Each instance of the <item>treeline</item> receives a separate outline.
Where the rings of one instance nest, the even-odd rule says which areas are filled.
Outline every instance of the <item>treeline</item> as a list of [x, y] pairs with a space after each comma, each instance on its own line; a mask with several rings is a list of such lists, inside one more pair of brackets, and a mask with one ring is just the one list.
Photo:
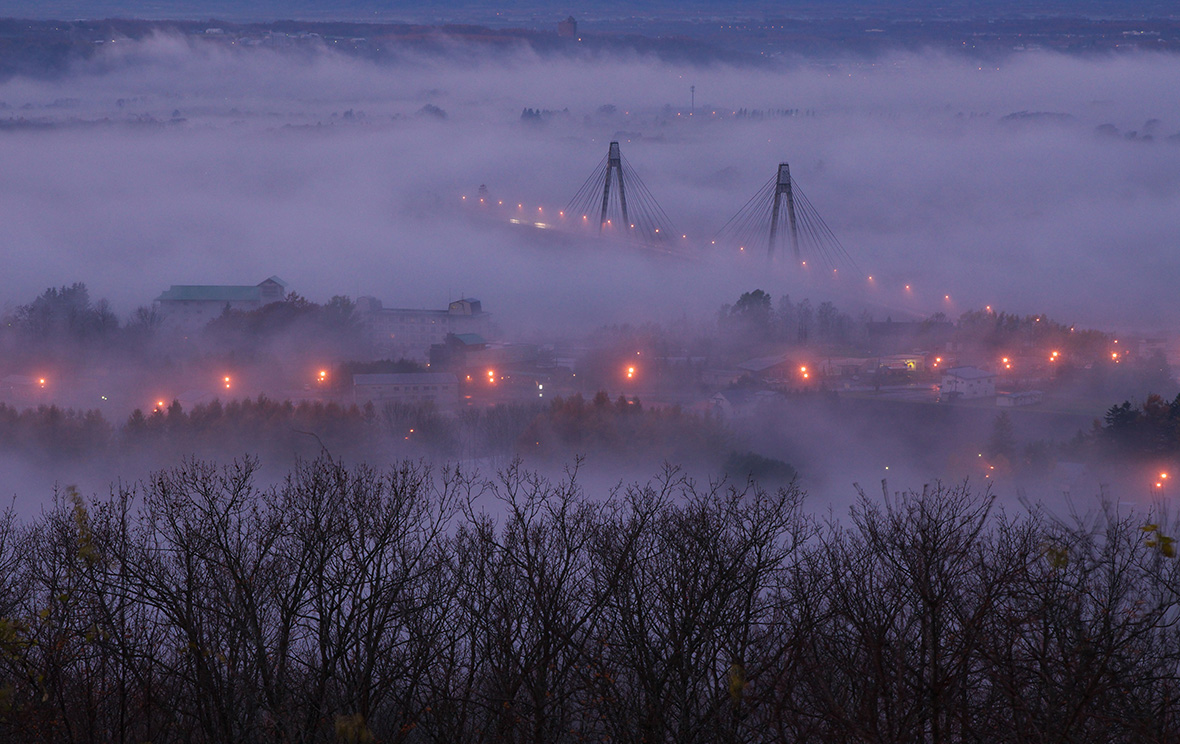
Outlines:
[[1180, 735], [1180, 654], [1174, 627], [1180, 596], [1172, 527], [1106, 505], [1088, 518], [1062, 523], [1036, 510], [1018, 518], [992, 512], [989, 494], [939, 486], [858, 501], [846, 522], [816, 522], [802, 511], [803, 495], [793, 487], [770, 493], [751, 485], [696, 486], [673, 471], [602, 497], [583, 494], [575, 477], [555, 484], [512, 466], [491, 480], [404, 463], [385, 473], [322, 459], [301, 464], [276, 488], [256, 488], [250, 461], [219, 469], [201, 462], [158, 473], [140, 487], [89, 503], [69, 491], [32, 523], [0, 519], [0, 737], [10, 742], [534, 742], [624, 741], [629, 742], [1162, 742]]
[[[955, 321], [939, 311], [917, 324], [915, 341], [932, 347], [950, 343], [980, 351], [1013, 353], [1022, 349], [1056, 349], [1063, 355], [1061, 367], [1108, 359], [1115, 339], [1109, 334], [1059, 323], [1044, 315], [1020, 315], [993, 311], [989, 308], [965, 311]], [[739, 347], [768, 342], [792, 345], [813, 344], [835, 346], [864, 347], [869, 341], [873, 319], [866, 311], [854, 318], [827, 301], [815, 306], [806, 298], [796, 303], [786, 294], [775, 304], [769, 294], [761, 289], [742, 294], [735, 303], [722, 306], [718, 313], [718, 327], [722, 338]]]
[[139, 367], [145, 364], [174, 374], [181, 361], [203, 366], [217, 362], [241, 365], [266, 363], [271, 377], [276, 369], [335, 359], [367, 357], [368, 342], [353, 300], [339, 295], [320, 305], [292, 292], [281, 300], [250, 311], [227, 308], [202, 329], [165, 329], [165, 319], [154, 307], [140, 306], [122, 322], [105, 300], [93, 301], [84, 283], [48, 289], [35, 299], [0, 318], [0, 371], [7, 367], [14, 372], [49, 364], [55, 369], [82, 372], [96, 364]]
[[1157, 394], [1151, 394], [1137, 406], [1128, 401], [1111, 407], [1104, 416], [1103, 425], [1094, 432], [1094, 438], [1098, 444], [1118, 455], [1148, 458], [1180, 456], [1180, 394], [1170, 402]]
[[742, 294], [733, 305], [726, 304], [718, 311], [718, 326], [723, 340], [740, 347], [771, 341], [804, 345], [811, 343], [838, 345], [864, 345], [868, 336], [867, 325], [872, 319], [866, 314], [855, 320], [827, 300], [814, 307], [808, 298], [796, 304], [787, 294], [780, 298], [777, 307], [773, 305], [771, 296], [762, 290], [754, 290]]
[[51, 461], [83, 460], [134, 454], [156, 459], [192, 456], [214, 458], [250, 453], [272, 461], [327, 452], [352, 459], [383, 460], [423, 456], [435, 459], [486, 459], [505, 462], [518, 455], [564, 461], [576, 455], [606, 454], [618, 462], [703, 461], [719, 465], [733, 446], [732, 435], [720, 420], [676, 407], [646, 409], [636, 397], [611, 399], [602, 391], [588, 401], [578, 394], [545, 402], [462, 409], [455, 415], [445, 414], [430, 404], [344, 405], [332, 402], [280, 401], [262, 397], [197, 404], [187, 411], [177, 401], [147, 413], [137, 409], [121, 426], [114, 426], [97, 410], [79, 411], [50, 406], [22, 410], [0, 403], [0, 450]]
[[[1074, 326], [1056, 322], [1044, 315], [1020, 315], [1001, 312], [993, 312], [989, 309], [967, 311], [960, 316], [955, 327], [954, 340], [961, 344], [968, 344], [998, 352], [1026, 347], [1055, 348], [1068, 358], [1087, 360], [1100, 359], [1109, 355], [1113, 339], [1110, 334], [1091, 329], [1078, 329]], [[931, 318], [935, 320], [946, 320], [940, 312]]]

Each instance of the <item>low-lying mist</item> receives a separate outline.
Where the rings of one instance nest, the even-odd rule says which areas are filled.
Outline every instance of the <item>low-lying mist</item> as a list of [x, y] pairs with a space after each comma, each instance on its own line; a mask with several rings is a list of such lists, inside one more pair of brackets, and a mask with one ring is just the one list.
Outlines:
[[[797, 64], [780, 68], [678, 67], [647, 58], [540, 59], [527, 52], [490, 55], [474, 67], [434, 57], [381, 66], [323, 50], [309, 55], [159, 36], [110, 46], [98, 58], [55, 80], [10, 79], [0, 84], [7, 176], [0, 192], [9, 303], [67, 281], [81, 280], [124, 312], [149, 301], [171, 283], [250, 283], [277, 273], [303, 295], [321, 301], [334, 294], [372, 294], [402, 306], [436, 305], [459, 292], [481, 296], [502, 321], [539, 327], [706, 313], [748, 285], [750, 276], [767, 277], [776, 296], [803, 280], [785, 265], [768, 276], [758, 250], [747, 256], [720, 255], [709, 239], [784, 161], [864, 272], [880, 279], [873, 297], [855, 277], [815, 290], [862, 299], [877, 315], [941, 311], [990, 304], [1069, 317], [1093, 325], [1159, 326], [1175, 319], [1170, 297], [1178, 207], [1180, 107], [1170, 92], [1180, 59], [1149, 55], [1094, 59], [1037, 54], [1010, 57], [995, 69], [944, 56], [900, 55], [875, 63]], [[529, 208], [561, 209], [602, 158], [611, 139], [621, 140], [627, 157], [701, 259], [657, 263], [618, 252], [566, 248], [459, 220], [461, 198], [486, 183], [492, 197]], [[520, 120], [524, 107], [556, 112], [532, 126]], [[798, 110], [798, 116], [756, 117], [772, 110]], [[697, 87], [695, 116], [689, 117], [689, 85]], [[1112, 123], [1115, 135], [1095, 132]]]
[[[5, 266], [0, 302], [9, 311], [48, 288], [82, 280], [123, 318], [173, 284], [251, 284], [278, 274], [300, 295], [321, 303], [336, 295], [379, 297], [387, 307], [441, 307], [457, 296], [478, 296], [508, 338], [571, 340], [603, 325], [677, 322], [708, 327], [722, 304], [757, 286], [772, 295], [832, 299], [851, 314], [905, 320], [993, 305], [1108, 330], [1164, 331], [1180, 320], [1173, 284], [1180, 271], [1180, 104], [1173, 94], [1180, 58], [1146, 54], [1084, 59], [1038, 52], [1012, 56], [994, 65], [934, 54], [899, 54], [875, 61], [798, 61], [771, 67], [679, 66], [641, 55], [541, 58], [526, 50], [447, 57], [407, 55], [397, 63], [372, 63], [322, 48], [310, 55], [160, 34], [141, 42], [121, 41], [55, 79], [16, 77], [0, 82], [0, 147], [7, 172], [0, 186], [1, 255]], [[615, 139], [678, 230], [678, 256], [670, 257], [505, 223], [514, 213], [553, 223]], [[710, 241], [784, 161], [860, 269], [833, 277], [800, 271], [785, 260], [769, 266], [759, 245], [743, 253]], [[844, 433], [819, 407], [800, 416], [799, 432], [821, 421], [826, 434], [767, 444], [754, 426], [744, 442], [851, 498], [851, 481], [885, 476], [884, 465], [918, 480], [965, 473], [888, 445], [872, 457], [873, 429], [848, 433], [847, 461], [816, 466], [818, 441], [838, 443]], [[482, 211], [473, 204], [481, 184], [497, 209]]]

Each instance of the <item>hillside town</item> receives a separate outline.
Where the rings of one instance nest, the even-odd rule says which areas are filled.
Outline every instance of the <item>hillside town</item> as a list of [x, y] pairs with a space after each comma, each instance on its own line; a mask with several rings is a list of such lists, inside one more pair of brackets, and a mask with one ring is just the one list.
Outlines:
[[[277, 275], [251, 285], [171, 285], [120, 330], [116, 318], [100, 318], [91, 329], [76, 327], [83, 311], [110, 314], [102, 302], [78, 308], [85, 285], [55, 289], [12, 312], [5, 327], [13, 349], [0, 368], [0, 402], [15, 406], [57, 405], [123, 416], [135, 409], [154, 410], [178, 401], [184, 408], [218, 399], [264, 395], [278, 399], [331, 401], [346, 405], [429, 404], [450, 415], [461, 409], [598, 392], [640, 400], [647, 406], [684, 406], [732, 420], [793, 396], [815, 394], [947, 406], [1084, 410], [1088, 404], [1106, 405], [1121, 379], [1169, 379], [1168, 339], [1116, 335], [1062, 324], [1043, 316], [1014, 316], [984, 308], [951, 321], [940, 313], [924, 320], [854, 319], [826, 301], [816, 306], [782, 297], [775, 308], [768, 293], [756, 289], [719, 310], [715, 323], [678, 329], [651, 323], [606, 327], [586, 337], [519, 338], [476, 298], [462, 297], [437, 308], [387, 307], [382, 299], [335, 297], [322, 307], [301, 297]], [[86, 353], [98, 356], [80, 367], [77, 358], [55, 359], [54, 334], [63, 340], [89, 336]], [[125, 373], [120, 362], [139, 358], [138, 391], [119, 392], [111, 379]], [[15, 338], [22, 333], [37, 333], [39, 342], [16, 352]], [[120, 353], [103, 356], [102, 342], [113, 346], [113, 332], [121, 331]]]

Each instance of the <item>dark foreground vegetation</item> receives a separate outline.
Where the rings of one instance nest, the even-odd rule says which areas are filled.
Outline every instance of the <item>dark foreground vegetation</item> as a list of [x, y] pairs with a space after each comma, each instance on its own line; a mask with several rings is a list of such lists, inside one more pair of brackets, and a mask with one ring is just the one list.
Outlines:
[[388, 403], [383, 406], [270, 400], [264, 396], [199, 404], [186, 411], [176, 402], [146, 414], [138, 410], [116, 428], [98, 410], [83, 411], [47, 406], [23, 410], [0, 403], [0, 454], [11, 452], [38, 463], [97, 463], [120, 458], [173, 461], [186, 456], [217, 458], [229, 453], [250, 452], [266, 459], [290, 463], [298, 455], [313, 457], [323, 451], [350, 459], [386, 462], [396, 459], [424, 457], [436, 460], [474, 459], [506, 464], [519, 455], [560, 463], [579, 453], [603, 454], [616, 462], [708, 462], [719, 466], [735, 438], [717, 417], [677, 407], [645, 408], [637, 398], [619, 397], [612, 401], [603, 391], [588, 400], [579, 394], [544, 401], [462, 409], [453, 415], [441, 412], [431, 403]]
[[512, 466], [490, 481], [406, 462], [385, 473], [322, 459], [300, 464], [277, 488], [258, 489], [251, 461], [224, 468], [193, 462], [89, 503], [68, 490], [34, 522], [0, 521], [0, 739], [12, 742], [738, 742], [1135, 742], [1171, 740], [1180, 734], [1180, 652], [1175, 625], [1180, 608], [1180, 581], [1171, 528], [1157, 515], [1128, 515], [1108, 503], [1064, 523], [1035, 510], [1017, 517], [994, 512], [989, 494], [940, 486], [861, 500], [844, 522], [820, 523], [805, 515], [796, 487], [766, 493], [753, 485], [693, 485], [671, 470], [649, 483], [590, 498], [571, 479], [553, 484]]

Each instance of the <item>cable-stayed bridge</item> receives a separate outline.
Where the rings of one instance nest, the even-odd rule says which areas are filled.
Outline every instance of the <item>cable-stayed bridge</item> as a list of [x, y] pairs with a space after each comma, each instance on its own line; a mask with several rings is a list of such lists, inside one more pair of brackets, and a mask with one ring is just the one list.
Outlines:
[[808, 262], [833, 271], [857, 268], [849, 254], [792, 177], [788, 163], [780, 163], [777, 171], [716, 234], [711, 243], [742, 252], [765, 250], [768, 259], [773, 260], [780, 255], [788, 255], [799, 267], [808, 267]]

